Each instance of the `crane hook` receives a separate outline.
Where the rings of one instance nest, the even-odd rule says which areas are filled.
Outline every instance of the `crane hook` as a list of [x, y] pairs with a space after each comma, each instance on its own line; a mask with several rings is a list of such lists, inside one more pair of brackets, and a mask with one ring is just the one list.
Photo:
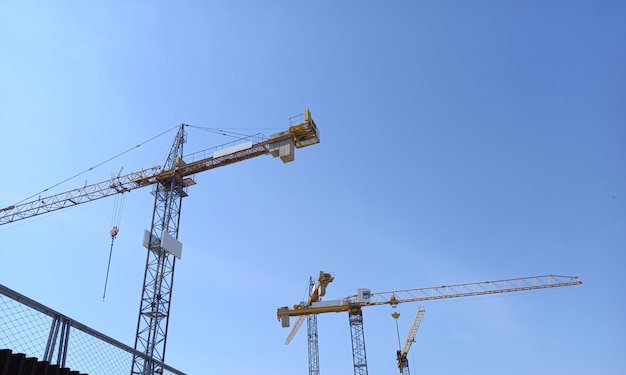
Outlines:
[[115, 238], [119, 232], [119, 228], [117, 226], [113, 226], [111, 230], [110, 229], [110, 234], [112, 238], [112, 239], [116, 239]]
[[113, 226], [111, 230], [110, 229], [111, 240], [112, 238], [111, 243], [109, 257], [106, 274], [103, 295], [103, 303], [106, 295], [106, 290], [107, 286], [110, 267], [111, 260], [114, 241], [114, 240], [119, 232], [119, 228], [117, 226]]

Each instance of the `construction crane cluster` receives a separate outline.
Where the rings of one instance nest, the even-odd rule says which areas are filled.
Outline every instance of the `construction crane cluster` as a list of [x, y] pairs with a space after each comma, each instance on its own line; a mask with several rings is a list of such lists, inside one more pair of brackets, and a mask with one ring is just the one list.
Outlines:
[[[202, 172], [268, 154], [279, 158], [285, 163], [293, 161], [295, 149], [320, 143], [319, 131], [308, 109], [298, 118], [302, 119], [284, 131], [267, 137], [258, 135], [244, 138], [207, 156], [184, 160], [183, 146], [186, 142], [185, 124], [180, 124], [164, 165], [151, 167], [57, 194], [0, 208], [0, 225], [6, 224], [149, 186], [153, 188], [154, 203], [150, 228], [144, 235], [144, 246], [148, 248], [135, 338], [135, 349], [146, 357], [134, 356], [130, 374], [152, 375], [160, 373], [157, 362], [164, 363], [175, 263], [182, 255], [182, 244], [178, 239], [182, 200], [187, 194], [187, 188], [196, 184], [193, 176]], [[317, 318], [317, 314], [347, 312], [350, 324], [354, 375], [367, 375], [367, 364], [362, 307], [388, 305], [394, 307], [402, 303], [428, 301], [579, 285], [581, 281], [576, 276], [540, 276], [373, 293], [369, 288], [357, 288], [357, 294], [340, 299], [325, 301], [326, 288], [335, 279], [333, 274], [320, 271], [317, 280], [309, 279], [307, 299], [290, 307], [286, 306], [277, 309], [277, 317], [283, 327], [290, 327], [290, 317], [297, 318], [285, 342], [290, 343], [303, 323], [307, 320], [309, 375], [320, 375]], [[414, 340], [425, 311], [420, 305], [403, 347], [396, 352], [399, 373], [409, 375], [407, 354]], [[118, 234], [115, 226], [111, 233], [112, 239]]]
[[[442, 286], [372, 293], [371, 289], [363, 288], [357, 288], [357, 294], [340, 299], [325, 301], [308, 299], [295, 305], [291, 308], [284, 306], [277, 309], [277, 317], [284, 329], [290, 326], [290, 317], [297, 317], [299, 321], [304, 316], [312, 316], [323, 313], [333, 313], [348, 312], [351, 335], [354, 371], [354, 375], [367, 375], [367, 359], [366, 354], [362, 307], [388, 305], [395, 307], [399, 304], [404, 303], [440, 300], [452, 298], [469, 297], [561, 287], [579, 285], [583, 283], [575, 276], [566, 276], [546, 275], [509, 279]], [[312, 352], [312, 345], [315, 349], [319, 346], [316, 341], [313, 346], [310, 341], [317, 339], [317, 328], [313, 328], [316, 333], [315, 337], [309, 336], [309, 375], [319, 375], [319, 352]], [[408, 374], [408, 363], [405, 358], [411, 343], [398, 353], [399, 369], [403, 374]], [[419, 321], [413, 325], [416, 332], [420, 319], [418, 310]], [[315, 361], [311, 360], [311, 356], [317, 357]], [[291, 330], [290, 337], [296, 334]], [[317, 367], [311, 367], [313, 361]], [[319, 284], [323, 283], [320, 276]], [[291, 337], [285, 342], [290, 343]], [[320, 275], [326, 274], [320, 271]]]
[[3, 225], [111, 196], [125, 193], [147, 186], [153, 186], [154, 202], [151, 227], [144, 235], [144, 246], [148, 248], [135, 339], [135, 349], [145, 355], [148, 360], [134, 356], [130, 374], [153, 375], [161, 371], [153, 361], [164, 362], [175, 265], [176, 259], [181, 257], [182, 245], [178, 240], [182, 198], [187, 196], [187, 188], [195, 184], [193, 175], [209, 170], [268, 154], [279, 158], [285, 163], [293, 161], [295, 149], [310, 146], [320, 142], [319, 131], [307, 108], [297, 122], [284, 131], [266, 137], [259, 135], [240, 139], [237, 143], [216, 151], [209, 156], [188, 163], [183, 160], [183, 146], [186, 142], [186, 124], [180, 124], [164, 166], [156, 166], [119, 176], [100, 182], [57, 194], [13, 205], [0, 209], [0, 225]]

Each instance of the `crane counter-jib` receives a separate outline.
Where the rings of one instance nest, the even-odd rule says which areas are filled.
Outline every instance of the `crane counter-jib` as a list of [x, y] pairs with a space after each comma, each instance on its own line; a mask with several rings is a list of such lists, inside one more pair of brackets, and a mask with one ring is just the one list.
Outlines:
[[181, 159], [177, 159], [176, 166], [172, 169], [163, 171], [154, 176], [147, 176], [144, 181], [137, 180], [136, 183], [143, 184], [150, 183], [150, 180], [155, 179], [158, 181], [168, 181], [172, 176], [184, 177], [231, 164], [248, 159], [267, 154], [271, 154], [275, 157], [280, 157], [282, 161], [286, 163], [294, 160], [293, 147], [298, 148], [292, 135], [288, 131], [271, 136], [268, 140], [253, 144], [245, 142], [240, 144], [235, 145], [225, 150], [216, 151], [212, 156], [199, 160], [188, 163]]

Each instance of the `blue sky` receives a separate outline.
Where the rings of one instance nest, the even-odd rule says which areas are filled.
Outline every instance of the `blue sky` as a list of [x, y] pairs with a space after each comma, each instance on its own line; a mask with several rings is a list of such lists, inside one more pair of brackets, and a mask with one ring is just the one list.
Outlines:
[[[25, 1], [4, 1], [0, 7], [0, 137], [2, 144], [0, 207], [12, 205], [184, 122], [196, 126], [268, 135], [288, 128], [289, 118], [309, 108], [321, 132], [321, 144], [297, 151], [295, 163], [285, 164], [266, 156], [200, 174], [183, 203], [180, 235], [184, 258], [177, 264], [165, 362], [190, 374], [266, 372], [307, 374], [306, 330], [302, 330], [289, 346], [282, 345], [288, 332], [275, 319], [276, 308], [302, 300], [309, 276], [323, 270], [336, 274], [326, 299], [342, 298], [365, 286], [374, 292], [550, 274], [579, 276], [584, 285], [542, 291], [430, 302], [409, 357], [412, 372], [435, 374], [624, 374], [626, 333], [624, 278], [626, 239], [626, 3], [618, 1], [530, 1], [263, 2], [245, 1], [112, 1], [96, 3]], [[145, 256], [140, 238], [151, 222], [152, 196], [148, 187], [127, 194], [112, 259], [106, 301], [102, 301], [115, 197], [0, 227], [0, 283], [131, 346], [134, 341]], [[393, 373], [398, 339], [390, 307], [364, 308], [364, 325], [369, 374]], [[107, 179], [114, 174], [162, 164], [175, 133], [171, 132], [54, 189], [55, 193]], [[321, 374], [352, 373], [350, 332], [346, 313], [319, 316]], [[216, 146], [232, 139], [189, 128], [188, 152]], [[418, 306], [401, 304], [400, 333], [405, 336]]]

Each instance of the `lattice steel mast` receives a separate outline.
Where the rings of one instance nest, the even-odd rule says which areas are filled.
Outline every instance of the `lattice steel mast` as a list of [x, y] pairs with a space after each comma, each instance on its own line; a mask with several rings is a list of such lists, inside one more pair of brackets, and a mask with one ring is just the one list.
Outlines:
[[[186, 196], [183, 176], [178, 171], [178, 164], [181, 164], [183, 153], [183, 145], [186, 141], [185, 137], [184, 124], [180, 124], [177, 135], [168, 155], [165, 165], [165, 170], [174, 170], [173, 174], [154, 185], [153, 194], [155, 198], [148, 247], [142, 292], [134, 347], [149, 358], [164, 362], [172, 289], [174, 278], [175, 256], [166, 251], [161, 245], [160, 239], [167, 235], [178, 238], [182, 198]], [[153, 362], [134, 355], [131, 374], [152, 374], [157, 373]]]
[[365, 345], [365, 341], [362, 310], [359, 308], [349, 310], [349, 321], [351, 333], [352, 351], [353, 355], [354, 375], [368, 375], [367, 366], [367, 361]]
[[[308, 352], [308, 357], [309, 375], [320, 375], [319, 362], [318, 330], [317, 321], [317, 314], [312, 314], [307, 316], [307, 330]], [[314, 281], [312, 277], [310, 277], [309, 282], [309, 299], [314, 293], [314, 289], [315, 285]]]

